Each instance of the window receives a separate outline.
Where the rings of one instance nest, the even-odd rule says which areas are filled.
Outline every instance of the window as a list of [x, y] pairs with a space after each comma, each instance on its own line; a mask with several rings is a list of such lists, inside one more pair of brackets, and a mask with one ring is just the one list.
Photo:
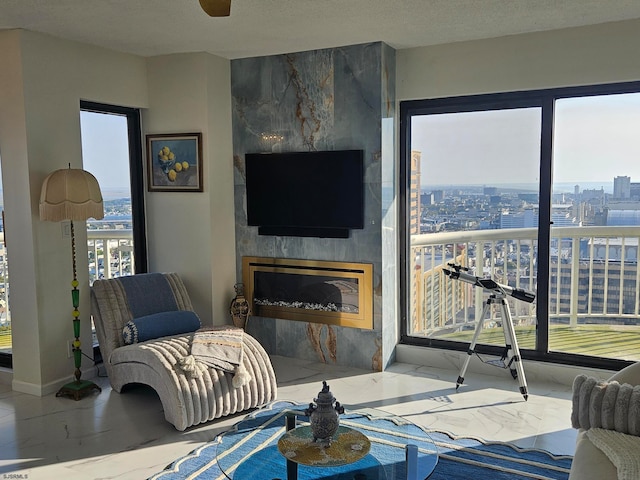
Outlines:
[[99, 278], [109, 278], [146, 272], [146, 236], [145, 232], [141, 137], [139, 114], [139, 110], [85, 102], [81, 102], [81, 122], [83, 157], [83, 167], [95, 176], [101, 187], [105, 210], [105, 218], [101, 220], [90, 219], [87, 223], [88, 235], [89, 275], [90, 283]]
[[[83, 168], [95, 176], [101, 188], [105, 212], [103, 220], [88, 219], [87, 224], [89, 279], [90, 285], [96, 279], [122, 276], [147, 272], [146, 241], [144, 210], [144, 191], [142, 167], [142, 149], [139, 111], [135, 109], [85, 102], [81, 102], [80, 120], [82, 137]], [[95, 335], [95, 329], [91, 326], [94, 333], [94, 361], [98, 362], [101, 356]]]
[[[401, 102], [401, 215], [405, 222], [400, 238], [404, 249], [401, 265], [402, 342], [463, 350], [467, 348], [489, 292], [447, 274], [451, 264], [464, 266], [472, 276], [493, 278], [499, 284], [536, 292], [536, 302], [530, 303], [507, 296], [523, 357], [614, 368], [640, 359], [640, 349], [629, 339], [640, 332], [638, 249], [640, 234], [640, 144], [633, 130], [640, 122], [640, 82], [622, 84]], [[479, 339], [480, 348], [494, 354], [504, 347], [499, 310], [482, 319], [485, 327]], [[609, 343], [601, 341], [606, 333]]]
[[0, 366], [12, 368], [12, 353], [11, 316], [9, 308], [9, 281], [7, 255], [8, 253], [4, 235], [4, 206], [2, 184], [2, 172], [0, 167], [0, 209], [3, 211], [0, 219]]

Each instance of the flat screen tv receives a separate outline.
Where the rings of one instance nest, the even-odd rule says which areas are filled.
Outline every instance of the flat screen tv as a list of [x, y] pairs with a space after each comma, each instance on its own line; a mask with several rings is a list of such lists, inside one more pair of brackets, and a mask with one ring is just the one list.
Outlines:
[[351, 229], [364, 229], [364, 193], [363, 150], [341, 150], [336, 151], [324, 151], [256, 154], [246, 154], [246, 189], [248, 225], [259, 227], [258, 234], [265, 235], [348, 238]]

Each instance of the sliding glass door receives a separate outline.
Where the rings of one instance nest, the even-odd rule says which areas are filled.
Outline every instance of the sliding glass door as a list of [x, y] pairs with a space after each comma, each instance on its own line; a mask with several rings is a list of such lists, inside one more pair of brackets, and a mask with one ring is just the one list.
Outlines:
[[483, 301], [491, 292], [447, 275], [453, 265], [460, 265], [472, 277], [491, 278], [502, 285], [532, 291], [537, 296], [534, 303], [509, 298], [520, 350], [529, 358], [615, 368], [640, 359], [640, 312], [638, 252], [640, 233], [640, 138], [635, 130], [640, 121], [640, 82], [625, 84], [581, 87], [401, 102], [401, 216], [406, 220], [400, 234], [404, 250], [401, 264], [402, 342], [462, 350], [466, 349], [479, 320], [485, 323], [480, 342], [491, 354], [504, 346], [501, 317], [493, 313], [483, 318]]
[[564, 207], [553, 219], [551, 231], [549, 317], [550, 326], [549, 349], [556, 351], [629, 360], [640, 360], [640, 308], [638, 256], [638, 242], [640, 235], [640, 137], [637, 132], [640, 121], [640, 93], [596, 95], [557, 99], [555, 106], [553, 169], [553, 203]]
[[[411, 180], [409, 270], [410, 321], [408, 326], [408, 335], [433, 339], [469, 341], [482, 312], [485, 292], [467, 283], [455, 280], [445, 272], [459, 266], [465, 267], [470, 275], [491, 278], [502, 284], [531, 290], [535, 288], [533, 255], [537, 238], [540, 155], [540, 122], [541, 112], [539, 107], [518, 108], [442, 113], [436, 112], [413, 116], [411, 126]], [[534, 345], [535, 317], [532, 304], [523, 304], [510, 298], [511, 309], [520, 324], [531, 328], [516, 330], [520, 343]], [[500, 313], [496, 311], [486, 318], [482, 341], [489, 344], [503, 344]]]

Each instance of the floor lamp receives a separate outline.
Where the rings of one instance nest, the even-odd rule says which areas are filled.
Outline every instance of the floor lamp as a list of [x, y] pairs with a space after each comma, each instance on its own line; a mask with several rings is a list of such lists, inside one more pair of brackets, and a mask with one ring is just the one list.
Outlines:
[[74, 169], [70, 168], [55, 171], [46, 177], [42, 186], [39, 209], [41, 220], [59, 222], [69, 220], [72, 254], [73, 276], [71, 295], [73, 307], [73, 330], [75, 339], [72, 350], [75, 366], [75, 380], [65, 385], [57, 392], [56, 396], [69, 396], [77, 400], [96, 390], [101, 393], [101, 388], [91, 381], [81, 380], [81, 369], [82, 353], [80, 340], [79, 295], [76, 267], [76, 254], [74, 232], [74, 221], [85, 221], [89, 218], [102, 219], [104, 215], [103, 202], [99, 184], [93, 175], [81, 169]]

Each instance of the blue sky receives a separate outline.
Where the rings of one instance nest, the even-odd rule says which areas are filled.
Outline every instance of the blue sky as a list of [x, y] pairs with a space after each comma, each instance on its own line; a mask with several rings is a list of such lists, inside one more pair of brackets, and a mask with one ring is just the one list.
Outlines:
[[129, 190], [130, 186], [127, 120], [125, 116], [87, 112], [81, 112], [82, 153], [84, 169], [90, 172], [95, 176], [103, 191], [125, 189]]
[[[424, 185], [470, 184], [538, 183], [539, 167], [540, 110], [536, 108], [434, 115], [415, 117], [412, 127], [412, 149], [422, 151], [421, 181]], [[631, 176], [631, 181], [640, 182], [640, 93], [559, 100], [556, 104], [554, 151], [554, 183], [600, 182], [604, 184], [613, 182], [614, 176]]]

